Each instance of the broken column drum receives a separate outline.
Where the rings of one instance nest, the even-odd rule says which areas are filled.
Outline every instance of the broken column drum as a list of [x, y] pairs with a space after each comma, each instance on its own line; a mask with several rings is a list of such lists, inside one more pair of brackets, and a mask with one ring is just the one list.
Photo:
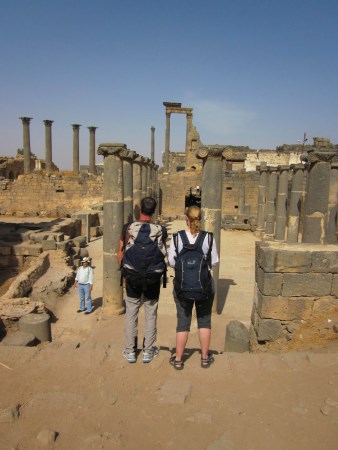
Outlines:
[[309, 150], [301, 156], [301, 160], [306, 162], [308, 167], [307, 189], [306, 193], [304, 209], [304, 221], [302, 237], [302, 242], [307, 243], [315, 243], [322, 244], [337, 243], [336, 229], [337, 201], [337, 193], [338, 189], [337, 178], [338, 150], [335, 147], [322, 149], [314, 148]]
[[81, 125], [77, 124], [72, 124], [73, 130], [73, 171], [74, 175], [78, 175], [79, 173], [79, 130]]
[[53, 120], [44, 120], [45, 128], [45, 156], [46, 170], [49, 174], [52, 170], [52, 126]]
[[24, 174], [28, 174], [31, 172], [30, 163], [31, 154], [30, 139], [30, 121], [33, 119], [29, 117], [19, 117], [22, 121], [23, 127], [23, 145], [24, 167]]
[[[224, 147], [210, 146], [206, 147], [200, 147], [196, 153], [197, 158], [203, 159], [202, 186], [202, 197], [201, 201], [202, 217], [202, 229], [213, 233], [217, 249], [218, 255], [220, 255], [221, 221], [222, 193], [223, 176], [222, 169], [223, 165], [222, 163]], [[213, 306], [213, 311], [217, 311], [218, 301], [217, 297], [219, 273], [219, 263], [213, 269], [213, 275], [215, 286], [215, 296]]]
[[123, 209], [123, 164], [119, 154], [127, 149], [126, 144], [110, 143], [108, 144], [100, 144], [97, 153], [104, 156], [104, 177], [103, 194], [104, 216], [103, 251], [103, 312], [106, 316], [120, 314], [124, 313], [123, 298], [123, 291], [120, 285], [120, 268], [117, 260], [117, 256], [119, 245], [119, 239], [122, 231], [124, 214]]
[[287, 210], [288, 188], [288, 182], [289, 172], [290, 166], [287, 165], [283, 166], [278, 166], [279, 173], [278, 186], [277, 196], [276, 215], [275, 240], [283, 241], [285, 240], [285, 236], [287, 217]]
[[52, 341], [51, 332], [50, 317], [47, 313], [39, 314], [30, 313], [22, 317], [19, 321], [19, 327], [20, 331], [32, 334], [41, 342]]

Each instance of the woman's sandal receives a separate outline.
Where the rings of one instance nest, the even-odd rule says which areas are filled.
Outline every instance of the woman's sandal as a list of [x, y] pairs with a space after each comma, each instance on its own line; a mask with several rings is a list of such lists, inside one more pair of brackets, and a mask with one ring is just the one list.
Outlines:
[[170, 358], [170, 363], [174, 368], [176, 370], [183, 370], [184, 368], [184, 363], [181, 359], [181, 361], [177, 361], [174, 356]]
[[201, 367], [204, 368], [209, 368], [212, 363], [214, 362], [214, 357], [210, 354], [208, 354], [207, 358], [201, 358]]

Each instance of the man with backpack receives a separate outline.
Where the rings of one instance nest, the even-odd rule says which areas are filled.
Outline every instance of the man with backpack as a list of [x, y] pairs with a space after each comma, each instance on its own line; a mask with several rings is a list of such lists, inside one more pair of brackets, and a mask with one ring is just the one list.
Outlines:
[[193, 307], [195, 304], [201, 350], [201, 368], [208, 368], [214, 360], [209, 351], [211, 336], [211, 315], [214, 292], [213, 282], [211, 274], [211, 267], [218, 263], [219, 259], [213, 235], [200, 229], [201, 211], [197, 206], [190, 206], [186, 212], [187, 229], [174, 234], [168, 252], [168, 261], [170, 266], [175, 268], [174, 289], [174, 299], [177, 311], [176, 344], [176, 356], [171, 357], [170, 362], [176, 370], [182, 370], [184, 366], [183, 355], [188, 338], [191, 324]]
[[118, 255], [118, 260], [121, 267], [121, 275], [124, 279], [126, 292], [125, 301], [126, 307], [125, 330], [125, 347], [123, 355], [129, 363], [135, 363], [136, 359], [138, 328], [138, 315], [140, 307], [143, 303], [145, 312], [144, 325], [143, 355], [142, 362], [149, 363], [158, 355], [159, 351], [155, 345], [157, 336], [157, 316], [158, 302], [162, 277], [164, 287], [166, 282], [166, 247], [167, 231], [165, 227], [152, 223], [151, 219], [157, 205], [155, 200], [151, 197], [146, 197], [141, 200], [140, 211], [140, 217], [138, 221], [124, 225], [120, 239]]

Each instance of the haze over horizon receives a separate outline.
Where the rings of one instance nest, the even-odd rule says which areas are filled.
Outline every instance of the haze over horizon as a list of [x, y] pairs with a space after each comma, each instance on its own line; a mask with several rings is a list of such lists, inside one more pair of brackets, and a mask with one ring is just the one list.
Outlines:
[[[0, 155], [15, 156], [18, 148], [22, 148], [22, 116], [33, 117], [30, 127], [32, 152], [43, 159], [45, 155], [45, 133], [43, 120], [52, 119], [53, 161], [62, 170], [72, 168], [72, 123], [80, 123], [80, 164], [88, 164], [89, 148], [89, 132], [86, 126], [96, 126], [96, 147], [103, 142], [122, 142], [144, 156], [150, 156], [151, 126], [155, 127], [156, 163], [161, 165], [161, 153], [164, 149], [165, 135], [165, 109], [162, 101], [179, 102], [185, 107], [193, 107], [193, 121], [204, 144], [241, 145], [256, 149], [267, 148], [273, 149], [282, 144], [298, 144], [306, 131], [309, 144], [315, 136], [325, 137], [338, 144], [338, 93], [337, 84], [338, 62], [338, 2], [334, 0], [240, 0], [233, 2], [218, 0], [174, 0], [166, 2], [160, 0], [90, 1], [13, 0], [1, 4], [0, 30], [1, 68]], [[185, 115], [171, 115], [171, 151], [184, 151], [186, 123]]]

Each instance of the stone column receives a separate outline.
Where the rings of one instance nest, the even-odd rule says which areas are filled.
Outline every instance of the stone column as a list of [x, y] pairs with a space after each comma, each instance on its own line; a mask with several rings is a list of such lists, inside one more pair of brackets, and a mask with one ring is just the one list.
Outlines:
[[275, 227], [275, 217], [276, 207], [277, 185], [277, 167], [270, 166], [268, 169], [269, 174], [268, 179], [268, 185], [267, 206], [266, 225], [265, 236], [272, 238], [274, 237]]
[[[213, 233], [216, 244], [219, 257], [220, 257], [221, 225], [222, 190], [223, 178], [222, 167], [223, 147], [220, 148], [209, 146], [207, 147], [200, 147], [196, 153], [197, 158], [203, 159], [202, 186], [202, 197], [201, 201], [202, 217], [202, 228], [205, 230]], [[213, 275], [215, 286], [215, 297], [212, 311], [217, 312], [218, 299], [219, 263], [213, 269]]]
[[278, 188], [277, 196], [276, 215], [275, 240], [284, 241], [285, 239], [285, 235], [287, 215], [287, 208], [288, 188], [288, 184], [289, 170], [290, 166], [287, 165], [283, 166], [278, 166], [279, 173]]
[[24, 167], [24, 174], [29, 174], [31, 171], [30, 161], [31, 157], [30, 136], [30, 121], [33, 119], [29, 117], [19, 117], [22, 121], [23, 127], [23, 145]]
[[260, 233], [264, 231], [265, 227], [265, 219], [266, 201], [267, 179], [267, 168], [266, 163], [262, 163], [260, 167], [259, 166], [260, 176], [259, 186], [258, 199], [257, 225], [256, 231]]
[[48, 174], [52, 171], [52, 126], [53, 120], [44, 120], [45, 128], [45, 158], [46, 170]]
[[144, 158], [140, 155], [137, 155], [134, 160], [133, 169], [133, 210], [135, 219], [138, 220], [139, 218], [139, 207], [141, 202], [142, 196], [142, 167]]
[[94, 126], [90, 126], [86, 128], [88, 128], [90, 133], [89, 152], [89, 173], [93, 175], [97, 175], [96, 169], [95, 158], [95, 130], [98, 128]]
[[153, 125], [151, 128], [151, 160], [155, 161], [155, 128]]
[[147, 196], [152, 196], [153, 191], [152, 188], [152, 182], [153, 166], [154, 164], [152, 160], [150, 160], [148, 161], [147, 170]]
[[332, 243], [337, 243], [335, 217], [337, 210], [337, 192], [336, 169], [338, 158], [338, 150], [334, 147], [329, 148], [313, 148], [308, 150], [305, 154], [301, 155], [301, 159], [307, 162], [308, 167], [307, 192], [306, 191], [304, 210], [304, 222], [302, 238], [303, 243], [325, 244]]
[[337, 228], [338, 220], [337, 222], [338, 206], [337, 208], [338, 202], [338, 155], [335, 161], [332, 161], [331, 166], [330, 186], [329, 191], [328, 212], [328, 216], [326, 228], [326, 243], [337, 243]]
[[168, 112], [166, 112], [166, 125], [165, 140], [165, 144], [164, 163], [164, 172], [166, 172], [166, 174], [169, 170], [169, 162], [170, 142], [170, 113]]
[[185, 150], [186, 154], [187, 155], [190, 150], [191, 133], [192, 127], [192, 113], [187, 113], [186, 116], [186, 121], [187, 119], [186, 126], [186, 146]]
[[147, 196], [147, 178], [148, 164], [149, 158], [143, 158], [143, 163], [141, 167], [141, 197], [143, 198]]
[[239, 187], [238, 206], [238, 211], [239, 215], [243, 215], [245, 211], [245, 178], [240, 173], [239, 178]]
[[79, 175], [79, 129], [81, 125], [77, 124], [72, 124], [73, 130], [73, 171], [74, 175]]
[[98, 149], [98, 154], [104, 156], [104, 177], [103, 194], [104, 216], [103, 251], [103, 312], [106, 316], [121, 314], [124, 312], [123, 299], [123, 290], [120, 284], [120, 268], [117, 260], [117, 256], [119, 245], [119, 240], [123, 224], [123, 165], [120, 157], [120, 153], [127, 148], [125, 144], [101, 144]]
[[298, 237], [301, 205], [303, 190], [304, 168], [304, 164], [294, 164], [290, 166], [293, 171], [293, 174], [290, 200], [289, 217], [287, 233], [287, 238], [286, 242], [289, 244], [294, 244], [298, 242]]
[[133, 161], [136, 156], [136, 152], [127, 149], [120, 151], [120, 156], [123, 160], [123, 180], [124, 202], [124, 223], [131, 223], [133, 220]]

